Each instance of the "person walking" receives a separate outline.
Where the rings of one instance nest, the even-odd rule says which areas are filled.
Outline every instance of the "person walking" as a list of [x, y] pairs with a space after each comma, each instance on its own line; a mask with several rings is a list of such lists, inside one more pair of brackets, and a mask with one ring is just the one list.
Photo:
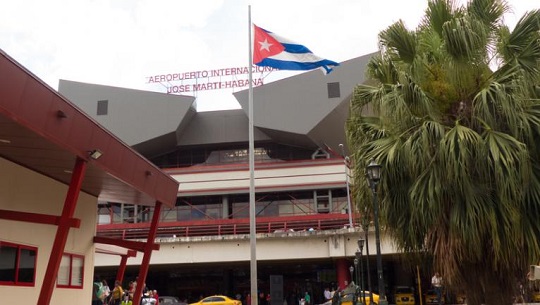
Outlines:
[[330, 289], [329, 287], [326, 287], [324, 291], [324, 298], [325, 302], [327, 302], [331, 300], [332, 298], [331, 294]]
[[107, 304], [109, 303], [111, 291], [107, 281], [104, 278], [102, 281], [103, 291], [104, 297], [102, 301], [103, 301], [103, 304]]
[[98, 277], [95, 277], [94, 280], [92, 292], [92, 305], [103, 305], [104, 294], [104, 290], [103, 283]]
[[308, 292], [306, 290], [304, 298], [305, 302], [305, 305], [311, 305], [311, 298]]
[[121, 288], [121, 283], [118, 279], [117, 281], [116, 279], [114, 288], [113, 288], [111, 301], [113, 305], [120, 305], [122, 301], [122, 299], [124, 295], [124, 291], [122, 287]]
[[431, 282], [437, 296], [437, 303], [440, 305], [442, 305], [441, 301], [442, 297], [442, 294], [443, 280], [439, 273], [437, 272], [436, 271], [434, 275], [432, 278]]

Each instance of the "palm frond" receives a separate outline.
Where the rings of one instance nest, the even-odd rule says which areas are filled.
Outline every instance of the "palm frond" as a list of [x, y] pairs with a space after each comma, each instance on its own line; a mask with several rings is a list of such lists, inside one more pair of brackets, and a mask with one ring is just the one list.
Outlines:
[[426, 9], [425, 16], [422, 22], [422, 27], [425, 27], [433, 29], [435, 33], [442, 37], [443, 29], [444, 24], [449, 21], [455, 17], [455, 4], [453, 0], [430, 0], [428, 3], [428, 8]]
[[519, 55], [531, 42], [538, 39], [538, 32], [540, 29], [540, 10], [532, 10], [521, 17], [517, 23], [514, 29], [507, 38], [507, 42], [503, 47], [507, 50], [506, 54], [515, 58], [519, 57]]
[[496, 29], [498, 25], [501, 21], [503, 15], [509, 11], [509, 7], [506, 1], [496, 0], [471, 0], [468, 5], [467, 10], [469, 14], [474, 16], [474, 18], [480, 20], [487, 26], [492, 30]]
[[367, 73], [371, 78], [376, 80], [383, 84], [393, 84], [397, 82], [398, 78], [398, 74], [397, 69], [392, 61], [382, 57], [379, 55], [375, 55], [377, 56], [372, 57], [369, 62], [367, 66]]
[[417, 38], [415, 32], [407, 30], [402, 20], [400, 20], [387, 28], [379, 34], [379, 40], [381, 45], [385, 47], [388, 53], [392, 55], [392, 60], [400, 60], [406, 63], [412, 63], [416, 56]]
[[443, 26], [442, 36], [445, 43], [446, 51], [454, 60], [464, 62], [473, 62], [481, 58], [485, 58], [487, 52], [486, 47], [488, 39], [488, 32], [482, 22], [468, 17], [463, 17], [459, 18], [455, 18], [447, 22]]

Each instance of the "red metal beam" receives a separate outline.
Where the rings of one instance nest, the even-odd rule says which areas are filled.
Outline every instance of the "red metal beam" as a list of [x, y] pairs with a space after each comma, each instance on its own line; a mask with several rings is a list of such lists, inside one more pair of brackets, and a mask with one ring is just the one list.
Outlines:
[[[257, 217], [257, 223], [281, 223], [299, 221], [322, 220], [322, 221], [336, 219], [348, 219], [348, 215], [340, 213], [319, 213], [315, 214], [286, 216]], [[249, 218], [237, 218], [235, 219], [224, 219], [202, 220], [176, 221], [172, 221], [160, 222], [160, 228], [169, 227], [187, 227], [203, 225], [236, 224], [249, 224]], [[104, 224], [97, 226], [97, 230], [100, 231], [115, 229], [135, 229], [150, 228], [150, 222], [141, 222], [139, 223]], [[359, 214], [354, 214], [352, 218], [359, 218]]]
[[[94, 243], [98, 243], [112, 245], [121, 247], [141, 252], [144, 252], [148, 244], [147, 242], [141, 242], [125, 240], [105, 237], [95, 236], [94, 239]], [[152, 243], [152, 249], [150, 250], [159, 250], [160, 246], [161, 245], [157, 244]]]
[[[0, 219], [10, 220], [17, 221], [35, 223], [42, 224], [55, 225], [59, 225], [62, 217], [51, 215], [41, 214], [35, 213], [5, 210], [0, 210]], [[80, 219], [74, 218], [70, 218], [66, 220], [68, 226], [74, 228], [80, 228]]]
[[162, 206], [162, 203], [158, 201], [154, 208], [154, 212], [148, 237], [139, 273], [137, 285], [134, 293], [133, 300], [133, 304], [140, 304], [141, 297], [143, 288], [147, 274], [153, 248], [158, 227], [160, 214]]
[[123, 282], [123, 280], [127, 264], [127, 261], [129, 257], [135, 257], [137, 253], [136, 251], [130, 250], [129, 250], [127, 254], [121, 256], [121, 260], [119, 268], [117, 272], [116, 280]]
[[65, 200], [52, 248], [40, 293], [38, 298], [37, 305], [49, 305], [56, 281], [58, 271], [70, 228], [70, 221], [73, 217], [75, 210], [83, 179], [86, 168], [86, 161], [78, 157], [77, 157], [68, 191]]

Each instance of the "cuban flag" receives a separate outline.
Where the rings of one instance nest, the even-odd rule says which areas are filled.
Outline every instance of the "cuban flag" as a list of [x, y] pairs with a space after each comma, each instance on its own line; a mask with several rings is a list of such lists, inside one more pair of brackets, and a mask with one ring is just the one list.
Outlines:
[[315, 55], [306, 47], [263, 29], [253, 24], [254, 30], [253, 63], [258, 66], [265, 66], [283, 70], [310, 70], [320, 68], [327, 74], [332, 71], [332, 67], [339, 66], [339, 63], [326, 59], [321, 58]]

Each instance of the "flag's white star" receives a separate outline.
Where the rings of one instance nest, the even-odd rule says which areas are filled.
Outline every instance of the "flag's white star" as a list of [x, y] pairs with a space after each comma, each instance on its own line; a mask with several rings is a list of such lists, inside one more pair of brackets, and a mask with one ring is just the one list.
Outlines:
[[271, 44], [267, 41], [266, 37], [265, 40], [263, 42], [259, 41], [258, 43], [260, 44], [260, 50], [263, 50], [264, 49], [269, 52], [270, 50], [270, 46], [274, 45], [272, 44]]

